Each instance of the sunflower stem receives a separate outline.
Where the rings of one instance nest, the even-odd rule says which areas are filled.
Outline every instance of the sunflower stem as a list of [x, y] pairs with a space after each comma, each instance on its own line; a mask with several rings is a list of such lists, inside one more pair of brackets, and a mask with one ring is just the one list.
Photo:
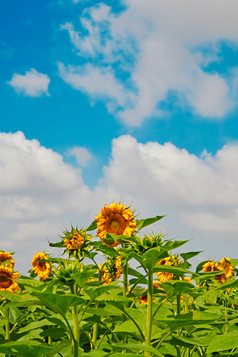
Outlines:
[[[153, 268], [149, 268], [151, 269], [148, 269], [148, 281], [147, 300], [147, 320], [146, 331], [145, 344], [146, 346], [150, 346], [151, 342], [152, 326], [153, 313], [152, 309], [153, 301]], [[146, 350], [144, 355], [147, 357], [151, 357], [151, 353], [147, 351]]]
[[[98, 323], [95, 323], [93, 327], [93, 334], [92, 341], [93, 347], [96, 349], [97, 348], [96, 345], [98, 334]], [[96, 300], [95, 306], [96, 310], [98, 308], [99, 304], [98, 300], [97, 302]]]
[[[123, 266], [123, 297], [125, 297], [126, 299], [128, 292], [128, 260], [126, 260], [125, 264]], [[123, 341], [125, 344], [128, 343], [128, 337], [126, 334], [123, 339]], [[127, 303], [126, 302], [124, 306], [125, 308], [127, 307]], [[124, 353], [128, 352], [127, 351], [125, 348]], [[126, 316], [125, 319], [126, 321]]]
[[[6, 308], [6, 310], [5, 317], [7, 318], [5, 326], [5, 340], [10, 340], [10, 329], [9, 314], [9, 308]], [[7, 357], [8, 357], [8, 355], [4, 355]]]

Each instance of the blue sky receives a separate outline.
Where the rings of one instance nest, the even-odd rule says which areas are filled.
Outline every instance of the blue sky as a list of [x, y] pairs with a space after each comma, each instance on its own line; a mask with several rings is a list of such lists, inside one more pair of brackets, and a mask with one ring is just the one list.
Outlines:
[[[10, 0], [0, 4], [0, 88], [1, 96], [0, 119], [0, 200], [3, 213], [0, 225], [3, 235], [8, 235], [8, 226], [12, 227], [11, 239], [4, 240], [2, 250], [16, 250], [16, 259], [24, 244], [30, 246], [27, 255], [30, 259], [35, 250], [47, 249], [47, 240], [56, 240], [61, 230], [71, 223], [84, 224], [93, 219], [104, 202], [122, 201], [133, 204], [142, 216], [169, 213], [161, 228], [180, 239], [193, 238], [187, 249], [206, 249], [206, 258], [219, 259], [225, 254], [231, 255], [237, 247], [237, 223], [238, 209], [237, 184], [238, 126], [237, 122], [238, 74], [238, 28], [236, 17], [238, 6], [235, 0], [224, 1], [206, 0], [193, 1], [181, 0], [179, 5], [172, 0], [126, 0], [122, 1], [50, 0], [22, 1]], [[25, 267], [22, 258], [18, 258], [20, 267]], [[36, 232], [33, 239], [31, 231]], [[217, 248], [214, 252], [214, 241]]]

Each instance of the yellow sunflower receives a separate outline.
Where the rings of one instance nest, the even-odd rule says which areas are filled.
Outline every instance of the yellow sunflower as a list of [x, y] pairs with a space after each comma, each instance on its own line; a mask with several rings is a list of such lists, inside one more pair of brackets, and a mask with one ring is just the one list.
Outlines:
[[210, 261], [209, 261], [203, 265], [203, 272], [213, 272], [225, 270], [225, 271], [223, 274], [217, 275], [214, 277], [218, 282], [222, 284], [226, 282], [234, 273], [234, 270], [230, 263], [228, 258], [224, 258], [220, 261], [220, 265], [218, 262]]
[[4, 266], [7, 266], [12, 269], [14, 268], [15, 263], [13, 259], [11, 254], [3, 251], [1, 251], [0, 254], [0, 264], [4, 263], [5, 262]]
[[32, 261], [32, 267], [33, 265], [32, 271], [33, 271], [38, 275], [39, 279], [45, 280], [46, 279], [49, 277], [51, 270], [51, 266], [49, 262], [45, 261], [39, 261], [42, 259], [46, 259], [48, 258], [46, 254], [44, 253], [39, 253], [39, 252], [35, 254]]
[[148, 301], [147, 294], [146, 294], [139, 296], [139, 303], [142, 305], [147, 305], [148, 303]]
[[79, 234], [76, 230], [74, 230], [73, 235], [71, 239], [64, 239], [64, 244], [68, 250], [73, 250], [79, 248], [80, 248], [84, 245], [85, 239], [84, 237]]
[[230, 258], [223, 258], [220, 262], [220, 263], [224, 270], [225, 269], [224, 275], [225, 273], [226, 279], [227, 279], [231, 278], [234, 274], [234, 269], [231, 265], [230, 260]]
[[113, 203], [109, 206], [105, 204], [100, 213], [96, 216], [95, 220], [97, 221], [97, 236], [99, 236], [104, 244], [106, 244], [111, 247], [117, 246], [120, 243], [116, 241], [112, 244], [108, 244], [104, 242], [104, 240], [109, 232], [118, 235], [126, 235], [131, 237], [134, 232], [136, 228], [136, 222], [134, 222], [135, 217], [131, 209], [126, 207], [125, 205]]
[[[157, 265], [161, 265], [176, 266], [180, 264], [181, 263], [179, 259], [175, 256], [170, 256], [160, 260], [157, 264]], [[164, 283], [165, 282], [173, 279], [174, 275], [175, 274], [163, 272], [156, 272], [158, 273], [154, 273], [158, 276], [158, 281], [159, 279], [160, 283]]]
[[20, 288], [18, 284], [15, 280], [20, 276], [20, 274], [12, 271], [12, 269], [8, 267], [0, 266], [0, 291], [9, 291], [14, 293], [17, 291], [15, 290], [20, 290]]
[[114, 257], [109, 260], [100, 266], [101, 272], [101, 280], [103, 284], [104, 285], [108, 284], [115, 280], [118, 280], [120, 277], [122, 272], [121, 263], [121, 257], [119, 256], [115, 257], [117, 258]]

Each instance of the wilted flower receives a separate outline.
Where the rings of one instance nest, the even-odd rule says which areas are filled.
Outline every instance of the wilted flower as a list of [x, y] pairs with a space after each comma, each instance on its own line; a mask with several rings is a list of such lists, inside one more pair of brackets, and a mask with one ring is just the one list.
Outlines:
[[35, 254], [32, 261], [32, 267], [33, 265], [32, 271], [33, 271], [38, 275], [39, 279], [46, 280], [49, 276], [51, 272], [51, 266], [49, 262], [45, 261], [40, 261], [43, 259], [48, 259], [48, 256], [44, 253], [39, 253], [39, 252]]
[[116, 241], [114, 243], [110, 244], [105, 243], [104, 240], [109, 232], [118, 235], [126, 235], [131, 237], [134, 232], [136, 228], [136, 224], [134, 221], [135, 218], [133, 213], [129, 207], [128, 209], [125, 205], [113, 203], [109, 206], [105, 204], [100, 213], [96, 216], [95, 220], [97, 221], [97, 234], [101, 239], [103, 243], [111, 247], [117, 246], [120, 243]]
[[0, 266], [0, 291], [6, 291], [15, 292], [16, 290], [20, 290], [20, 288], [17, 282], [16, 281], [20, 275], [19, 273], [13, 272], [11, 268], [2, 266]]
[[11, 254], [7, 252], [3, 251], [1, 251], [0, 254], [0, 265], [8, 266], [9, 268], [13, 269], [15, 264], [14, 260], [13, 259]]

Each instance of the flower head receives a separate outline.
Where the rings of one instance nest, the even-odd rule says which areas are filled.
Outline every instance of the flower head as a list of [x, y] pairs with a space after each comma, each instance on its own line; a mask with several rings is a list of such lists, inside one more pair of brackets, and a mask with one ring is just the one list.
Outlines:
[[[160, 260], [157, 264], [157, 265], [161, 265], [176, 266], [180, 264], [180, 261], [178, 257], [174, 256], [170, 256]], [[160, 283], [164, 283], [165, 282], [173, 279], [174, 275], [175, 274], [163, 272], [157, 272], [156, 274], [158, 277], [158, 281], [159, 279]]]
[[0, 291], [6, 291], [15, 292], [16, 290], [20, 290], [20, 288], [17, 282], [16, 281], [20, 274], [12, 271], [12, 269], [8, 267], [0, 266]]
[[142, 294], [144, 295], [140, 295], [139, 298], [139, 302], [141, 305], [145, 305], [149, 303], [148, 302], [147, 294]]
[[85, 240], [85, 238], [81, 235], [75, 230], [74, 229], [72, 238], [68, 239], [69, 238], [64, 239], [64, 244], [68, 250], [72, 250], [76, 249], [80, 248], [79, 249], [83, 247]]
[[231, 265], [230, 260], [229, 258], [224, 258], [219, 262], [209, 261], [204, 264], [203, 265], [203, 272], [208, 272], [223, 271], [224, 269], [224, 273], [217, 275], [214, 277], [218, 282], [222, 284], [224, 283], [230, 278], [234, 275], [234, 269]]
[[118, 256], [110, 259], [100, 266], [101, 270], [101, 281], [103, 282], [103, 286], [104, 285], [108, 284], [115, 280], [118, 280], [120, 277], [122, 272], [121, 263], [121, 258], [122, 257]]
[[109, 206], [105, 204], [100, 213], [96, 216], [95, 220], [97, 221], [97, 236], [99, 236], [104, 244], [106, 244], [111, 247], [117, 246], [120, 243], [116, 241], [114, 243], [110, 244], [105, 243], [104, 240], [109, 232], [118, 235], [126, 235], [131, 237], [134, 232], [136, 228], [136, 222], [134, 222], [134, 215], [130, 208], [128, 208], [124, 205], [114, 203]]
[[44, 253], [39, 253], [39, 252], [35, 254], [32, 261], [32, 267], [33, 265], [32, 271], [36, 274], [38, 275], [39, 279], [45, 280], [49, 277], [51, 270], [51, 266], [49, 262], [45, 261], [41, 261], [42, 259], [46, 259], [49, 257]]
[[13, 259], [11, 254], [3, 251], [1, 251], [0, 254], [0, 265], [8, 266], [9, 268], [13, 269], [15, 264], [15, 263]]

